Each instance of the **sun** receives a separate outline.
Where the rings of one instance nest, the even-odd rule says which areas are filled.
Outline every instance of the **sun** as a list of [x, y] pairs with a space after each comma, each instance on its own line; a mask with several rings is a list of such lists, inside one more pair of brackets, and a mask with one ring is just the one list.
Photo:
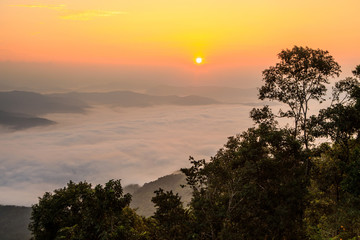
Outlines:
[[201, 64], [203, 61], [204, 60], [200, 57], [197, 57], [195, 60], [195, 61], [197, 64]]

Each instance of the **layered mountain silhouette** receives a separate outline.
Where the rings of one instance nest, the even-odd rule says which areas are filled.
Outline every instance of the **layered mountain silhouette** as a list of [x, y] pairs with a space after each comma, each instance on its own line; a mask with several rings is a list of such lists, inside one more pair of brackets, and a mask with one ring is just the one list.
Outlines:
[[0, 125], [1, 125], [12, 130], [20, 130], [33, 127], [48, 126], [56, 123], [56, 122], [37, 116], [52, 113], [83, 113], [88, 105], [78, 100], [76, 101], [69, 99], [59, 97], [55, 97], [32, 92], [18, 91], [12, 91], [10, 92], [0, 92]]
[[0, 124], [13, 130], [20, 130], [33, 127], [46, 126], [52, 125], [56, 122], [43, 118], [36, 117], [32, 115], [19, 113], [15, 113], [5, 112], [0, 110]]
[[159, 105], [181, 105], [190, 106], [201, 105], [218, 104], [219, 102], [211, 98], [196, 96], [185, 96], [181, 97], [173, 95], [169, 96], [156, 96], [128, 91], [119, 91], [99, 93], [95, 92], [91, 93], [72, 92], [70, 93], [44, 94], [22, 91], [11, 91], [9, 92], [0, 92], [0, 125], [15, 130], [19, 130], [33, 127], [46, 126], [55, 124], [55, 122], [38, 116], [53, 113], [85, 113], [87, 109], [95, 105], [105, 105], [113, 107], [147, 107]]
[[99, 104], [103, 105], [107, 105], [123, 107], [146, 107], [158, 105], [201, 105], [218, 104], [219, 102], [211, 98], [198, 96], [193, 95], [180, 97], [175, 95], [159, 96], [145, 94], [128, 91], [113, 91], [115, 92], [96, 93], [98, 92], [86, 93], [74, 92], [62, 94], [53, 94], [48, 96], [70, 99], [74, 102], [79, 101], [84, 102], [89, 105]]
[[7, 112], [28, 114], [36, 116], [51, 113], [83, 113], [88, 105], [81, 101], [77, 99], [69, 99], [65, 97], [58, 97], [31, 92], [21, 91], [13, 91], [9, 92], [0, 92], [0, 110]]
[[205, 96], [214, 99], [216, 99], [224, 103], [238, 103], [242, 104], [246, 103], [250, 103], [253, 105], [257, 104], [260, 101], [256, 98], [258, 91], [256, 88], [237, 88], [231, 87], [209, 86], [204, 86], [182, 87], [169, 86], [163, 85], [158, 85], [160, 86], [155, 86], [147, 89], [146, 92], [147, 94], [160, 95], [158, 96], [164, 95], [164, 93], [171, 95], [175, 95], [179, 96], [190, 95]]

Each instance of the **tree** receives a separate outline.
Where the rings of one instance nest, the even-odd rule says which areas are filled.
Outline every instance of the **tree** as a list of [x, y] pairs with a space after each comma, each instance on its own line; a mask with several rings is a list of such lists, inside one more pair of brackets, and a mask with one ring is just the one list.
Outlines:
[[32, 206], [31, 222], [29, 228], [35, 240], [52, 239], [60, 238], [60, 235], [66, 235], [72, 238], [75, 234], [75, 228], [77, 228], [79, 223], [85, 218], [83, 208], [85, 207], [84, 200], [87, 202], [88, 197], [92, 192], [90, 183], [82, 182], [76, 184], [71, 181], [64, 188], [55, 190], [53, 194], [46, 192], [41, 199], [39, 197], [39, 203]]
[[266, 84], [259, 89], [259, 98], [262, 100], [266, 99], [275, 100], [286, 104], [289, 108], [287, 112], [280, 111], [280, 116], [294, 118], [294, 136], [298, 136], [301, 130], [303, 132], [302, 136], [306, 149], [309, 149], [308, 122], [308, 117], [309, 103], [311, 100], [322, 101], [326, 91], [325, 84], [329, 83], [329, 77], [339, 76], [341, 71], [339, 65], [327, 51], [305, 47], [294, 46], [291, 50], [287, 49], [280, 52], [278, 55], [280, 62], [273, 66], [263, 71], [263, 79]]
[[[341, 145], [345, 148], [348, 148], [348, 143], [355, 135], [359, 136], [360, 124], [360, 83], [358, 79], [349, 77], [336, 83], [333, 89], [333, 97], [331, 105], [325, 109], [321, 109], [318, 116], [312, 116], [310, 121], [311, 131], [314, 136], [330, 137], [336, 143]], [[356, 77], [356, 71], [353, 71], [353, 72]]]
[[307, 224], [307, 232], [310, 239], [358, 239], [360, 232], [360, 193], [359, 189], [360, 179], [360, 144], [349, 144], [352, 146], [349, 150], [349, 157], [346, 164], [343, 160], [344, 152], [343, 147], [337, 143], [331, 144], [322, 144], [317, 151], [321, 154], [313, 158], [313, 166], [311, 172], [311, 179], [309, 189], [309, 202], [306, 209], [305, 216], [305, 220]]
[[55, 190], [54, 193], [45, 193], [43, 197], [39, 199], [39, 203], [32, 206], [31, 222], [29, 228], [35, 240], [69, 239], [76, 240], [81, 240], [90, 239], [94, 240], [101, 239], [142, 239], [144, 228], [137, 229], [135, 226], [140, 226], [141, 218], [137, 218], [128, 208], [131, 198], [131, 194], [124, 194], [119, 180], [111, 180], [104, 185], [98, 185], [93, 189], [90, 183], [83, 182], [75, 183], [71, 181], [63, 188]]
[[171, 240], [175, 239], [182, 240], [191, 239], [191, 231], [189, 223], [190, 218], [188, 212], [184, 209], [181, 201], [181, 197], [177, 194], [175, 194], [171, 191], [165, 191], [161, 188], [155, 191], [156, 196], [152, 197], [152, 202], [155, 204], [156, 210], [152, 218], [156, 220], [158, 230], [155, 234], [157, 239]]
[[360, 78], [360, 65], [357, 65], [355, 69], [355, 70], [352, 71], [353, 74], [358, 78]]
[[197, 229], [199, 239], [303, 239], [303, 226], [302, 221], [304, 205], [304, 199], [306, 192], [306, 185], [304, 177], [304, 167], [300, 143], [285, 129], [277, 129], [273, 126], [263, 124], [256, 128], [252, 128], [242, 134], [235, 137], [230, 137], [227, 143], [209, 162], [190, 159], [193, 164], [191, 168], [181, 170], [187, 175], [188, 184], [193, 188], [193, 198], [190, 206], [196, 222], [193, 226]]
[[310, 123], [313, 135], [330, 138], [333, 142], [326, 144], [322, 144], [319, 148], [313, 150], [314, 154], [313, 164], [309, 189], [310, 195], [310, 201], [306, 211], [307, 231], [311, 239], [355, 239], [360, 233], [360, 220], [359, 215], [360, 193], [359, 189], [360, 181], [360, 144], [359, 140], [360, 122], [360, 84], [358, 79], [360, 75], [357, 75], [360, 69], [359, 65], [354, 72], [355, 77], [349, 77], [336, 83], [333, 89], [333, 99], [330, 107], [320, 110], [319, 116], [312, 116]]

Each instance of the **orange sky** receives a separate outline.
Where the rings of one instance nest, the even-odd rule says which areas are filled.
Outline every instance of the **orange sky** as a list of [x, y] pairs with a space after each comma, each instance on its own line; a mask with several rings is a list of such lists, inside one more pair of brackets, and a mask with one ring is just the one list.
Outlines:
[[130, 1], [108, 0], [99, 1], [95, 0], [1, 0], [0, 5], [0, 61], [70, 62], [116, 64], [155, 65], [169, 65], [181, 67], [193, 67], [195, 57], [199, 56], [204, 57], [205, 62], [204, 67], [213, 68], [244, 66], [269, 65], [275, 62], [277, 53], [282, 49], [298, 45], [329, 50], [332, 55], [341, 63], [354, 66], [360, 63], [360, 18], [357, 13], [360, 8], [360, 1], [356, 0], [292, 0], [254, 0], [250, 1], [234, 0], [172, 0], [134, 0]]

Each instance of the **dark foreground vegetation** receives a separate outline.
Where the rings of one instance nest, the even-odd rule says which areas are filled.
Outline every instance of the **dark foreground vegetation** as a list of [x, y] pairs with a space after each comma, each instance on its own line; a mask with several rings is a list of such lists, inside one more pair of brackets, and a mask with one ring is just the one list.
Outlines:
[[9, 206], [0, 206], [0, 240], [21, 240], [30, 239], [30, 233], [27, 229], [31, 213], [31, 208], [27, 207]]
[[[154, 216], [147, 218], [137, 215], [136, 211], [130, 208], [131, 195], [124, 193], [119, 180], [111, 180], [103, 186], [98, 185], [94, 188], [86, 182], [75, 183], [71, 182], [65, 187], [44, 195], [33, 207], [30, 228], [34, 239], [71, 239], [75, 240], [118, 239], [231, 239], [265, 240], [276, 239], [282, 240], [311, 239], [360, 239], [360, 145], [359, 141], [360, 121], [360, 64], [353, 72], [354, 76], [337, 82], [332, 91], [331, 104], [316, 115], [309, 116], [309, 103], [323, 102], [330, 77], [339, 77], [340, 67], [327, 51], [296, 47], [284, 50], [279, 55], [279, 63], [263, 71], [264, 84], [259, 91], [259, 98], [283, 103], [285, 108], [277, 114], [273, 113], [269, 106], [252, 110], [250, 114], [256, 125], [241, 134], [230, 138], [222, 149], [208, 161], [191, 159], [192, 167], [181, 170], [187, 175], [187, 187], [192, 188], [192, 199], [189, 206], [183, 206], [180, 196], [171, 191], [157, 190], [152, 200], [156, 208]], [[293, 123], [284, 127], [276, 123], [279, 117], [289, 118]], [[320, 143], [319, 138], [327, 138], [327, 143]]]

